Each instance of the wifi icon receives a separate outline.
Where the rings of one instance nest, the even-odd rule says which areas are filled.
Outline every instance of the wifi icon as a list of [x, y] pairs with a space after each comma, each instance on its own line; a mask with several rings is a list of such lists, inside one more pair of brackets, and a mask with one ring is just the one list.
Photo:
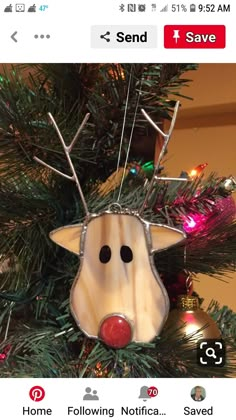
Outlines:
[[160, 11], [161, 12], [168, 12], [168, 4], [164, 6]]

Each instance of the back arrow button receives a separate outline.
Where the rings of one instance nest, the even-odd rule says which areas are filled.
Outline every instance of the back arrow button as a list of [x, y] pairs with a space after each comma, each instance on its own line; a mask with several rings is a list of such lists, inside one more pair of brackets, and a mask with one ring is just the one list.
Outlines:
[[17, 31], [16, 31], [11, 35], [11, 39], [15, 42], [17, 43], [19, 41], [14, 37], [17, 35]]

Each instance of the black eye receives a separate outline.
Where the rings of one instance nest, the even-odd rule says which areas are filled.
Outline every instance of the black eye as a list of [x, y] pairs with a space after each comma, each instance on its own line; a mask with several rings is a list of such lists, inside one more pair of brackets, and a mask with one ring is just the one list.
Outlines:
[[108, 245], [104, 245], [101, 249], [99, 254], [99, 258], [101, 262], [105, 264], [106, 263], [108, 263], [111, 258], [111, 250], [109, 246]]
[[131, 248], [127, 246], [122, 246], [120, 250], [120, 255], [123, 262], [128, 263], [132, 261], [133, 259], [133, 254]]

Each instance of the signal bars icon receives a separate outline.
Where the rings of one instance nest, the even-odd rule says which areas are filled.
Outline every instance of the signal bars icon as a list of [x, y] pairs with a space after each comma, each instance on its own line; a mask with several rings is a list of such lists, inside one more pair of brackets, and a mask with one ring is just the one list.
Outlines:
[[164, 6], [160, 11], [161, 12], [168, 12], [168, 4]]

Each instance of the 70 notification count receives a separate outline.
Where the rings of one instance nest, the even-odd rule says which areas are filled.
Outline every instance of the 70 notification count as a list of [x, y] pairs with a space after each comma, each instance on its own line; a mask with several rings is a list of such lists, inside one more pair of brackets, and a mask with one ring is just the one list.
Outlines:
[[147, 391], [148, 396], [152, 398], [157, 396], [158, 394], [158, 389], [156, 387], [152, 386], [148, 388]]

